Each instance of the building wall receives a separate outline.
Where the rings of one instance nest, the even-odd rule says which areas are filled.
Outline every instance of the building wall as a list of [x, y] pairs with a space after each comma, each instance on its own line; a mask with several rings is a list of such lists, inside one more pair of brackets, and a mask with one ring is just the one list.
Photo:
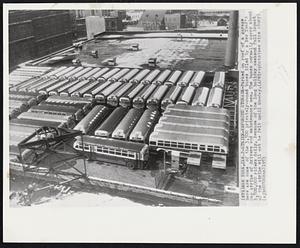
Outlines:
[[143, 11], [127, 11], [126, 14], [128, 16], [130, 16], [132, 22], [133, 21], [139, 21], [143, 13]]
[[20, 40], [12, 42], [9, 43], [9, 65], [10, 69], [19, 64], [26, 61], [31, 59], [34, 58], [33, 55], [34, 48], [32, 39], [22, 39], [24, 40]]
[[82, 38], [87, 36], [86, 29], [86, 25], [85, 18], [80, 18], [75, 20], [75, 27], [74, 31], [76, 38]]
[[185, 28], [186, 24], [186, 16], [181, 14], [182, 13], [174, 13], [172, 14], [165, 14], [164, 19], [165, 23], [165, 27], [169, 30], [179, 29], [181, 28]]
[[160, 30], [162, 26], [162, 21], [163, 21], [166, 10], [148, 10], [144, 11], [139, 21], [138, 26], [140, 26], [144, 28], [144, 30]]
[[86, 17], [86, 26], [87, 38], [90, 39], [94, 38], [94, 35], [105, 32], [105, 22], [104, 17], [96, 16], [88, 16], [90, 17]]
[[102, 10], [102, 15], [105, 16], [111, 16], [112, 10]]
[[103, 15], [105, 18], [105, 24], [106, 30], [107, 32], [122, 31], [124, 27], [123, 26], [123, 22], [121, 21], [126, 19], [126, 11], [124, 10], [102, 10]]
[[105, 31], [110, 32], [118, 31], [122, 31], [123, 30], [123, 26], [122, 21], [120, 18], [116, 17], [105, 17]]
[[88, 16], [103, 16], [102, 11], [103, 10], [95, 10], [97, 9], [93, 10], [94, 9], [90, 10], [73, 10], [75, 13], [76, 19], [84, 18]]
[[157, 22], [147, 21], [142, 21], [141, 23], [145, 31], [146, 30], [159, 30], [160, 28], [161, 23]]
[[75, 17], [74, 23], [75, 23], [74, 27], [74, 31], [76, 38], [90, 37], [92, 36], [87, 34], [87, 33], [101, 33], [102, 28], [99, 27], [100, 29], [96, 32], [96, 29], [94, 30], [95, 32], [91, 31], [91, 32], [87, 31], [87, 27], [86, 18], [89, 17], [93, 16], [104, 17], [105, 19], [101, 25], [100, 26], [102, 27], [102, 25], [105, 21], [105, 27], [107, 28], [104, 30], [109, 32], [116, 31], [122, 31], [123, 29], [122, 18], [126, 19], [126, 11], [118, 10], [72, 10], [73, 14]]
[[102, 11], [102, 15], [106, 17], [117, 17], [121, 19], [122, 20], [126, 18], [126, 10], [100, 10]]
[[181, 15], [179, 14], [166, 14], [164, 18], [165, 22], [165, 27], [169, 30], [179, 29], [181, 25], [180, 26], [181, 22]]
[[9, 11], [9, 64], [11, 68], [18, 64], [34, 58], [40, 57], [72, 45], [73, 33], [72, 34], [70, 12], [66, 10], [35, 10], [29, 11], [27, 10]]
[[122, 20], [126, 19], [126, 10], [118, 10], [118, 18]]

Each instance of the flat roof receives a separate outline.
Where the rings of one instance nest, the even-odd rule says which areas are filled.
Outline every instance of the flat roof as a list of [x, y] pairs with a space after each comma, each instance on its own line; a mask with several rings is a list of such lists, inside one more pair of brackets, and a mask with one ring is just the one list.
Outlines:
[[[84, 52], [80, 52], [79, 58], [83, 66], [104, 66], [107, 60], [116, 57], [116, 62], [118, 67], [143, 68], [148, 68], [148, 58], [157, 57], [157, 64], [159, 68], [164, 69], [195, 70], [212, 71], [217, 69], [223, 67], [226, 47], [226, 40], [209, 39], [198, 33], [183, 33], [183, 40], [178, 39], [177, 33], [167, 34], [147, 33], [148, 34], [125, 35], [127, 36], [119, 35], [101, 36], [100, 39], [93, 40], [84, 44]], [[87, 51], [98, 50], [98, 58], [93, 58]], [[128, 48], [135, 44], [139, 44], [139, 51], [132, 51]]]

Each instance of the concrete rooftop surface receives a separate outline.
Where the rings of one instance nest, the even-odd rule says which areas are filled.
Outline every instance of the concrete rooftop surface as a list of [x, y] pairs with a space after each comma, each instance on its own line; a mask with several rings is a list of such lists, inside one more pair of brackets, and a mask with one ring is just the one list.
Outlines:
[[[226, 39], [219, 39], [199, 38], [204, 34], [198, 33], [183, 33], [183, 39], [179, 38], [178, 34], [166, 33], [150, 33], [146, 34], [136, 34], [131, 36], [113, 35], [101, 36], [100, 39], [93, 40], [85, 44], [79, 56], [83, 66], [105, 66], [105, 62], [109, 59], [116, 57], [117, 67], [144, 68], [148, 68], [148, 58], [157, 58], [157, 66], [162, 69], [171, 68], [169, 69], [214, 71], [220, 69], [224, 64], [224, 60], [226, 44]], [[139, 44], [139, 51], [131, 51], [130, 47], [135, 44]], [[98, 50], [98, 58], [94, 58], [90, 55], [93, 50]], [[157, 35], [164, 37], [159, 39]]]

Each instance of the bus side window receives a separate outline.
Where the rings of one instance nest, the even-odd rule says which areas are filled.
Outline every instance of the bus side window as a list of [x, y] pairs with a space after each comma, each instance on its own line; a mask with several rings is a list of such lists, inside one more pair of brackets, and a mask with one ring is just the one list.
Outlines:
[[108, 152], [111, 154], [115, 154], [115, 150], [113, 149], [108, 149]]
[[84, 144], [84, 150], [86, 151], [90, 151], [90, 146], [86, 144]]
[[206, 147], [205, 149], [205, 145], [200, 145], [200, 150], [205, 151]]
[[131, 152], [128, 152], [128, 157], [133, 158], [135, 158], [135, 153]]
[[197, 150], [198, 149], [198, 145], [196, 144], [192, 144], [192, 149]]

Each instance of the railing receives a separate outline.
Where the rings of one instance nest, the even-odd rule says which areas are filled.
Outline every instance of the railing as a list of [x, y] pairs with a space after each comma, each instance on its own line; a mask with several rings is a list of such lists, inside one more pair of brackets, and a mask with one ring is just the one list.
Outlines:
[[[204, 197], [169, 191], [142, 186], [126, 183], [110, 180], [93, 177], [87, 176], [88, 181], [84, 180], [74, 181], [74, 183], [78, 183], [77, 186], [81, 188], [85, 187], [100, 188], [108, 188], [122, 191], [126, 192], [130, 192], [138, 194], [146, 194], [151, 196], [160, 198], [188, 203], [195, 205], [218, 205], [222, 204], [222, 201], [212, 198]], [[66, 174], [59, 177], [51, 177], [51, 175], [45, 176], [45, 173], [41, 173], [39, 172], [28, 172], [27, 175], [29, 176], [33, 176], [36, 178], [39, 176], [49, 180], [67, 180], [70, 176]], [[24, 173], [21, 165], [17, 163], [9, 163], [14, 166], [12, 169], [17, 172], [21, 173], [24, 177]], [[30, 167], [35, 167], [34, 165]]]

